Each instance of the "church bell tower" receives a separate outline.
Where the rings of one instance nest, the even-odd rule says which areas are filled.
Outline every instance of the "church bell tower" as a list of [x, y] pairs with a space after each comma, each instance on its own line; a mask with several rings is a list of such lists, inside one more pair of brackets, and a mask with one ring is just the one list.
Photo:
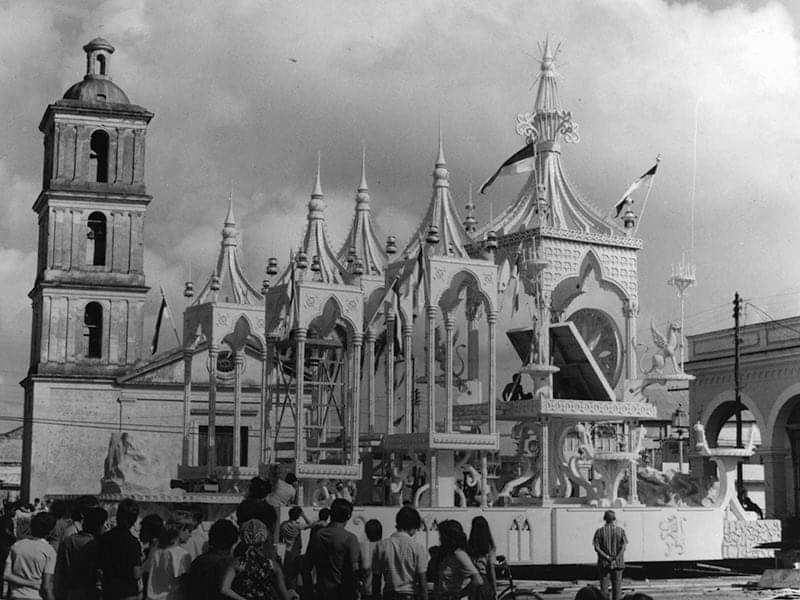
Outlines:
[[144, 215], [151, 198], [146, 194], [144, 175], [146, 130], [153, 113], [131, 103], [123, 90], [111, 81], [110, 67], [113, 45], [98, 37], [83, 47], [86, 54], [86, 73], [83, 79], [69, 88], [63, 98], [48, 106], [39, 126], [44, 136], [44, 163], [42, 189], [33, 207], [38, 217], [38, 256], [35, 285], [30, 293], [33, 309], [32, 337], [29, 376], [114, 376], [139, 360], [141, 352], [144, 305], [146, 291], [143, 258]]

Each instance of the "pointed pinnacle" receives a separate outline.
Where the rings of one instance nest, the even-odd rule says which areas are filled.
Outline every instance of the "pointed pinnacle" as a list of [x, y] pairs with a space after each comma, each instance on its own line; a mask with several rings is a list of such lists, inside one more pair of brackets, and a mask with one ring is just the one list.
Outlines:
[[318, 159], [317, 164], [315, 185], [311, 195], [313, 197], [322, 197], [323, 195], [321, 187], [320, 176], [321, 152], [318, 152]]
[[232, 191], [229, 195], [229, 203], [228, 212], [225, 219], [225, 225], [236, 225], [233, 210], [233, 206]]
[[437, 165], [445, 165], [446, 163], [444, 155], [443, 146], [443, 140], [441, 120], [441, 116], [439, 116], [438, 136], [439, 138], [438, 156], [436, 162]]
[[362, 156], [361, 177], [361, 181], [359, 185], [358, 191], [367, 191], [368, 187], [366, 179], [366, 153], [365, 144], [362, 140]]

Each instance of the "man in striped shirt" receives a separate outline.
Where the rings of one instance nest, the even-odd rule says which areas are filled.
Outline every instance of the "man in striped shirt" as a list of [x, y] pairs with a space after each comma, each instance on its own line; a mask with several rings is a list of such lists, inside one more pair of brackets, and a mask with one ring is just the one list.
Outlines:
[[593, 544], [598, 557], [598, 569], [601, 589], [605, 597], [609, 598], [608, 593], [609, 583], [612, 590], [611, 600], [619, 600], [622, 575], [624, 568], [624, 551], [628, 542], [624, 529], [615, 524], [616, 517], [614, 510], [606, 510], [603, 517], [605, 525], [597, 529], [594, 535]]

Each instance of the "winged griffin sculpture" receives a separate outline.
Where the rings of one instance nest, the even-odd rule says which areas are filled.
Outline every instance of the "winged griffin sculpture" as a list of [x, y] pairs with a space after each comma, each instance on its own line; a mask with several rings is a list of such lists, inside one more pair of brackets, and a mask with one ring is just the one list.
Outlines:
[[652, 363], [649, 370], [644, 371], [644, 374], [662, 374], [667, 361], [670, 360], [676, 374], [681, 372], [676, 356], [676, 353], [680, 343], [680, 334], [681, 330], [679, 326], [673, 322], [669, 323], [666, 337], [658, 331], [653, 320], [651, 318], [651, 332], [654, 343], [659, 351], [652, 356]]

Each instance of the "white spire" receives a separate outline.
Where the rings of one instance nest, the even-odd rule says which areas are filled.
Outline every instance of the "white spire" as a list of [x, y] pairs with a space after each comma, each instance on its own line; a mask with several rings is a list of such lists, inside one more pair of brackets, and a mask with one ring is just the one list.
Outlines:
[[366, 177], [366, 152], [365, 143], [366, 142], [362, 141], [362, 154], [361, 177], [361, 181], [359, 185], [358, 192], [364, 192], [368, 191], [368, 187]]
[[323, 195], [321, 187], [320, 175], [321, 159], [321, 152], [318, 152], [318, 156], [316, 172], [316, 178], [314, 188], [311, 195], [312, 198], [317, 197], [322, 197]]

